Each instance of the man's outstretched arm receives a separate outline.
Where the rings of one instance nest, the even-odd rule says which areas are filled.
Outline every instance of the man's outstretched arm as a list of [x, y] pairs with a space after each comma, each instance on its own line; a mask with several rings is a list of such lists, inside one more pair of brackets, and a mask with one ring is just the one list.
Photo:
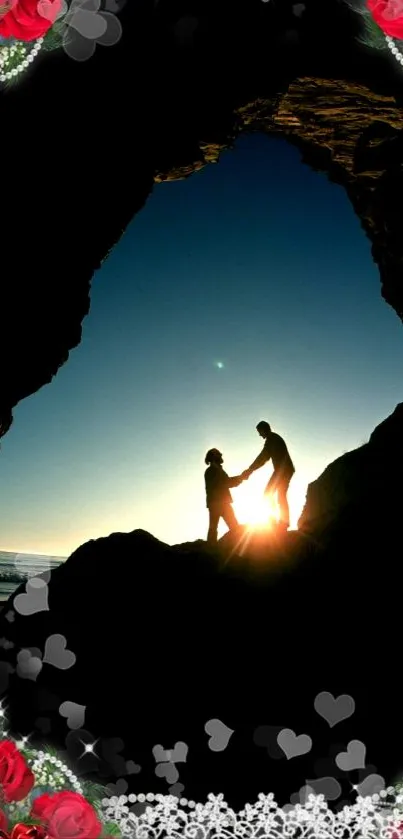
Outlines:
[[262, 467], [266, 463], [270, 460], [271, 456], [267, 450], [265, 446], [262, 451], [253, 462], [247, 470], [243, 474], [249, 477], [253, 472]]

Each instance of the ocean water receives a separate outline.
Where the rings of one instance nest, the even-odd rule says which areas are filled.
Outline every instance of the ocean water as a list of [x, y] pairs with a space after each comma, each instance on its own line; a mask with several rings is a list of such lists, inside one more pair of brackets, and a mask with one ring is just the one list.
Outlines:
[[55, 568], [65, 561], [66, 557], [57, 557], [0, 551], [0, 601], [5, 601], [18, 587], [21, 583], [26, 581], [31, 577], [44, 572]]

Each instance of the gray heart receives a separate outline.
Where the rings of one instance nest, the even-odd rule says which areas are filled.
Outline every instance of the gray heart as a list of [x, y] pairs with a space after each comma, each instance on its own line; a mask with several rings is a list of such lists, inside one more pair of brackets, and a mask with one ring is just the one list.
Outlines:
[[126, 0], [105, 0], [105, 10], [113, 14], [120, 12], [123, 8], [126, 2]]
[[22, 649], [17, 656], [17, 675], [23, 678], [31, 679], [35, 681], [42, 668], [42, 662], [40, 658], [32, 655], [30, 649]]
[[172, 763], [161, 763], [156, 766], [155, 770], [155, 774], [159, 777], [165, 778], [169, 784], [175, 784], [179, 777], [179, 773], [174, 764]]
[[84, 723], [86, 706], [70, 701], [65, 701], [60, 705], [59, 710], [60, 715], [67, 718], [67, 724], [69, 728], [74, 730], [82, 727]]
[[210, 719], [205, 725], [205, 732], [211, 736], [207, 744], [211, 750], [216, 752], [225, 750], [234, 731], [228, 727], [221, 721], [218, 719]]
[[184, 785], [181, 783], [177, 783], [169, 787], [169, 794], [174, 796], [180, 799], [183, 795], [184, 789]]
[[[340, 797], [342, 789], [338, 781], [334, 777], [329, 776], [311, 780], [306, 780], [306, 786], [301, 789], [300, 794], [304, 789], [310, 792], [306, 794], [312, 793], [316, 795], [323, 795], [326, 800], [333, 801]], [[302, 797], [301, 802], [302, 804]]]
[[78, 9], [69, 16], [69, 26], [77, 30], [83, 37], [91, 40], [95, 40], [101, 37], [105, 34], [108, 25], [103, 16], [95, 12], [77, 8]]
[[182, 742], [177, 742], [175, 745], [169, 760], [174, 763], [181, 762], [186, 762], [187, 755], [188, 751], [188, 747], [186, 743]]
[[76, 660], [75, 654], [69, 650], [66, 650], [67, 642], [64, 636], [59, 634], [54, 634], [47, 638], [44, 651], [43, 662], [53, 665], [53, 666], [63, 670], [68, 669], [73, 666]]
[[379, 792], [385, 788], [385, 781], [380, 775], [376, 774], [370, 774], [359, 784], [357, 786], [357, 790], [360, 796], [364, 797], [371, 796]]
[[284, 729], [278, 734], [277, 741], [280, 747], [283, 751], [288, 759], [308, 753], [312, 747], [312, 741], [309, 735], [303, 734], [298, 736], [290, 729]]
[[111, 795], [118, 796], [125, 795], [128, 789], [128, 785], [126, 781], [122, 778], [117, 780], [116, 784], [111, 783], [106, 786]]
[[269, 757], [276, 760], [284, 758], [284, 754], [280, 748], [277, 741], [277, 736], [284, 726], [283, 725], [271, 726], [260, 726], [254, 731], [253, 739], [256, 745], [266, 747]]
[[358, 740], [353, 740], [348, 743], [347, 752], [342, 752], [337, 755], [335, 759], [336, 764], [342, 771], [350, 771], [361, 768], [365, 768], [365, 762], [366, 748], [365, 744]]
[[130, 760], [126, 762], [126, 768], [127, 774], [131, 775], [132, 774], [138, 774], [141, 770], [141, 766], [136, 764], [134, 761]]
[[23, 616], [28, 616], [43, 611], [49, 610], [48, 601], [48, 587], [45, 581], [37, 577], [34, 577], [25, 584], [26, 593], [21, 593], [14, 598], [13, 605], [16, 611]]
[[317, 695], [314, 701], [314, 707], [317, 713], [327, 721], [331, 728], [343, 720], [351, 716], [355, 710], [355, 703], [353, 698], [348, 695], [340, 695], [336, 700], [330, 692], [322, 692]]
[[290, 799], [290, 805], [287, 805], [290, 807], [301, 804], [304, 805], [307, 803], [309, 795], [314, 793], [314, 789], [308, 786], [303, 786], [299, 791], [291, 794]]
[[152, 751], [156, 762], [162, 762], [170, 759], [170, 752], [167, 751], [163, 749], [162, 745], [157, 745], [153, 747]]

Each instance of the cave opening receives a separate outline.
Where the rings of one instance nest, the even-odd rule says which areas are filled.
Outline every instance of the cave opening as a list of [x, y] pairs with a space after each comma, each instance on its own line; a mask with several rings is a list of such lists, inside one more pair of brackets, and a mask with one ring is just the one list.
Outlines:
[[[223, 450], [226, 470], [237, 475], [260, 450], [255, 424], [265, 417], [287, 441], [297, 469], [289, 490], [292, 527], [296, 527], [308, 484], [344, 451], [358, 447], [401, 398], [402, 350], [399, 320], [379, 295], [379, 275], [363, 231], [343, 188], [301, 162], [301, 152], [285, 139], [254, 132], [244, 134], [220, 156], [218, 165], [201, 168], [190, 177], [157, 184], [141, 212], [136, 215], [92, 282], [90, 315], [84, 320], [82, 341], [54, 380], [17, 406], [12, 432], [3, 441], [2, 464], [5, 477], [0, 493], [2, 550], [64, 557], [88, 539], [140, 527], [171, 544], [205, 538], [206, 520], [203, 480], [203, 453], [214, 444]], [[267, 467], [232, 493], [240, 522], [250, 518], [267, 481]]]

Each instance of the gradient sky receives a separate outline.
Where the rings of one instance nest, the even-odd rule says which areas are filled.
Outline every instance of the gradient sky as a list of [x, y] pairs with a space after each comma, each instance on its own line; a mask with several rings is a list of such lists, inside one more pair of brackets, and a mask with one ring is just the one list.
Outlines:
[[[248, 466], [262, 448], [255, 424], [264, 418], [286, 439], [297, 470], [289, 491], [293, 525], [302, 509], [307, 485], [337, 456], [364, 443], [375, 426], [402, 400], [403, 330], [396, 313], [381, 299], [379, 273], [371, 258], [370, 247], [343, 189], [302, 164], [297, 150], [282, 140], [255, 135], [245, 136], [215, 164], [183, 181], [159, 184], [92, 282], [91, 310], [83, 326], [83, 340], [53, 381], [15, 408], [15, 421], [0, 450], [0, 549], [66, 556], [87, 539], [142, 527], [170, 544], [206, 537], [207, 519], [204, 490], [204, 454], [211, 445], [222, 449], [226, 471], [235, 475]], [[271, 472], [269, 464], [234, 492], [235, 510], [259, 496]]]

